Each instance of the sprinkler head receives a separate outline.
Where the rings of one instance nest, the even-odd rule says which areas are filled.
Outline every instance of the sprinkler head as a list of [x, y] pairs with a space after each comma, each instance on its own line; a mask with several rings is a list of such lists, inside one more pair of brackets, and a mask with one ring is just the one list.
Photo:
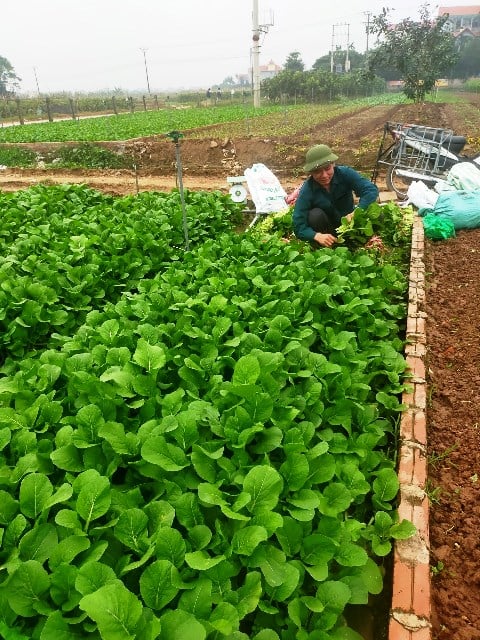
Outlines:
[[178, 143], [179, 139], [183, 137], [183, 133], [182, 133], [179, 131], [174, 130], [169, 132], [166, 135], [166, 137], [170, 138], [173, 142]]

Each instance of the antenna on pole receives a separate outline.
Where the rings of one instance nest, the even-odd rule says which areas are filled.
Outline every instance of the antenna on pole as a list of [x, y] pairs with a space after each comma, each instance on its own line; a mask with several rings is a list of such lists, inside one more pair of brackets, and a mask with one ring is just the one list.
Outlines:
[[[330, 67], [331, 73], [338, 70], [342, 71], [342, 64], [335, 64], [334, 55], [335, 51], [342, 50], [342, 46], [346, 37], [346, 56], [344, 68], [345, 72], [350, 71], [349, 48], [349, 23], [339, 23], [332, 26], [332, 41], [331, 48]], [[335, 33], [336, 27], [342, 28], [346, 28], [346, 32], [340, 28], [340, 33]], [[335, 43], [336, 39], [340, 44], [336, 45]]]

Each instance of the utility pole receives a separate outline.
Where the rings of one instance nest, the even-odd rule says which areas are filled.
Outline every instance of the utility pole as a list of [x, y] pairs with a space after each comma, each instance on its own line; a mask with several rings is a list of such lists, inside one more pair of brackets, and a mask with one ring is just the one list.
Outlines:
[[39, 96], [41, 95], [40, 91], [39, 86], [36, 69], [37, 68], [33, 67], [34, 74], [37, 90], [37, 92]]
[[146, 77], [148, 93], [150, 95], [151, 93], [149, 79], [148, 69], [147, 65], [146, 52], [147, 49], [143, 48], [141, 48], [141, 50], [143, 53], [144, 62]]
[[[346, 37], [347, 41], [346, 46], [346, 51], [345, 70], [347, 73], [350, 69], [349, 52], [349, 24], [345, 23], [340, 24], [332, 25], [332, 39], [330, 61], [330, 70], [332, 74], [334, 71], [334, 62], [335, 40], [335, 27], [347, 27]], [[340, 49], [343, 43], [340, 41]], [[341, 33], [340, 35], [345, 35], [345, 33]]]
[[251, 50], [252, 56], [252, 81], [254, 105], [255, 108], [260, 107], [260, 69], [259, 65], [260, 45], [260, 33], [267, 33], [270, 26], [273, 26], [273, 14], [271, 13], [269, 23], [259, 24], [258, 11], [258, 0], [253, 0], [253, 14], [252, 18], [253, 28], [253, 45]]
[[368, 54], [369, 48], [369, 36], [370, 20], [370, 16], [373, 14], [369, 11], [365, 11], [364, 13], [367, 17], [366, 26], [366, 54]]
[[332, 38], [330, 56], [330, 72], [333, 73], [334, 67], [334, 47], [335, 29], [335, 25], [332, 25]]
[[349, 41], [350, 39], [349, 32], [349, 24], [347, 24], [347, 34], [346, 49], [345, 68], [345, 72], [350, 72], [349, 47], [350, 45]]
[[253, 80], [253, 100], [255, 109], [260, 107], [260, 76], [259, 63], [260, 43], [259, 45], [260, 37], [260, 33], [258, 15], [258, 0], [253, 0], [253, 14], [252, 18], [253, 26], [253, 35], [252, 58]]

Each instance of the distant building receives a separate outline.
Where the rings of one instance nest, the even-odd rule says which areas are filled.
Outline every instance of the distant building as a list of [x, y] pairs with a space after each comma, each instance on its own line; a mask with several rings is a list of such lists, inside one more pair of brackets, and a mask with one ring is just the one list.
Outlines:
[[[260, 81], [270, 78], [274, 77], [283, 70], [283, 67], [279, 66], [271, 59], [268, 64], [259, 66]], [[250, 85], [252, 81], [253, 75], [253, 69], [250, 69], [248, 74], [236, 74], [237, 83], [243, 86]]]
[[451, 32], [458, 43], [467, 39], [476, 37], [480, 37], [480, 5], [475, 6], [451, 6], [439, 7], [438, 12], [439, 16], [449, 15], [448, 21], [446, 22], [446, 26]]
[[282, 71], [282, 67], [278, 65], [271, 59], [268, 64], [259, 66], [260, 80], [264, 80], [268, 78], [272, 78]]

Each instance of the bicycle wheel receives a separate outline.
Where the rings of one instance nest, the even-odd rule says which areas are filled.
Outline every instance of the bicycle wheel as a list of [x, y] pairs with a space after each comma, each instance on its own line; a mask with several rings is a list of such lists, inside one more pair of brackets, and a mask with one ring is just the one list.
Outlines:
[[408, 187], [409, 187], [413, 180], [407, 176], [401, 175], [401, 170], [399, 174], [399, 169], [398, 165], [393, 165], [388, 168], [386, 176], [386, 183], [388, 191], [394, 191], [399, 199], [404, 200], [407, 198]]

